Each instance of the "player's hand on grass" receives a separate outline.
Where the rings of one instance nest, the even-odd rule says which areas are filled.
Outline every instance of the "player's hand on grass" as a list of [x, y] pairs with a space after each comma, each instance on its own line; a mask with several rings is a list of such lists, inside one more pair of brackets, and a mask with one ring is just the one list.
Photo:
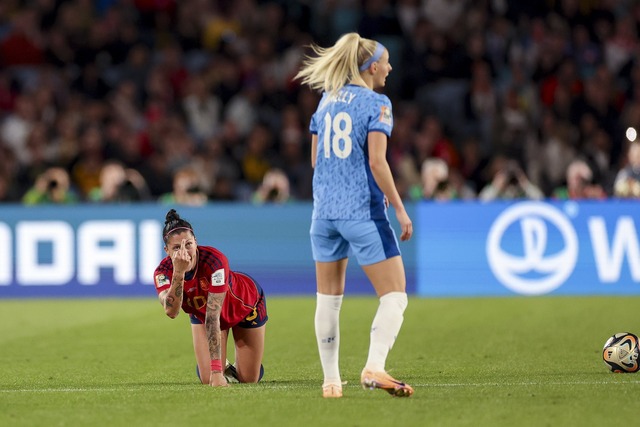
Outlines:
[[228, 387], [229, 385], [226, 380], [222, 372], [211, 372], [210, 379], [210, 386], [215, 387]]

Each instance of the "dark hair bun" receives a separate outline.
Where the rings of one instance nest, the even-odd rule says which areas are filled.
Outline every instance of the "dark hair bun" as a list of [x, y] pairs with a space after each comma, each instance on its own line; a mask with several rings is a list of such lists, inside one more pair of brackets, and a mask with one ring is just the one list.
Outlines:
[[175, 209], [172, 209], [168, 211], [166, 215], [165, 224], [180, 220], [180, 216], [179, 215]]

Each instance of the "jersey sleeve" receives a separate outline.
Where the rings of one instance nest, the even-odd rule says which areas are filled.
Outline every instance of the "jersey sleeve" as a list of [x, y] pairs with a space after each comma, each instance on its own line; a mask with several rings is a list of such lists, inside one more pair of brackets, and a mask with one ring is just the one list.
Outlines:
[[156, 269], [154, 273], [154, 282], [157, 293], [159, 294], [170, 287], [172, 275], [172, 268], [169, 268], [170, 263], [167, 262], [167, 258], [161, 262], [161, 263]]
[[211, 284], [209, 288], [209, 293], [222, 293], [226, 291], [227, 287], [228, 279], [229, 275], [229, 271], [228, 267], [221, 267], [214, 270], [211, 275]]
[[317, 113], [314, 113], [311, 118], [309, 128], [309, 132], [314, 135], [318, 133], [318, 129], [316, 121], [316, 117]]
[[323, 93], [322, 97], [319, 103], [318, 109], [314, 113], [312, 116], [310, 120], [309, 130], [311, 134], [317, 135], [319, 131], [318, 128], [318, 110], [320, 110], [320, 108], [324, 103], [327, 96], [327, 94]]
[[209, 291], [211, 293], [221, 293], [226, 292], [229, 283], [230, 271], [227, 257], [221, 252], [217, 251], [216, 256], [208, 259], [208, 270], [210, 282]]
[[393, 126], [393, 116], [391, 103], [388, 97], [382, 94], [378, 94], [375, 98], [375, 100], [369, 120], [368, 132], [374, 132], [376, 131], [381, 132], [390, 137]]

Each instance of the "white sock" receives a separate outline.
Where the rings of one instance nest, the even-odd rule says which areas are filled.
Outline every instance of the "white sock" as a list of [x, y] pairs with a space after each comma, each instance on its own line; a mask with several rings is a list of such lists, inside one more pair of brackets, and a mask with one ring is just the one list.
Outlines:
[[339, 318], [343, 295], [329, 295], [317, 293], [317, 300], [315, 316], [315, 329], [320, 358], [324, 375], [324, 384], [329, 383], [341, 384], [341, 379], [339, 371], [339, 349], [340, 341]]
[[407, 294], [404, 292], [391, 292], [380, 297], [380, 303], [372, 324], [370, 335], [370, 347], [367, 361], [365, 368], [376, 372], [385, 370], [385, 365], [388, 354], [392, 347], [403, 323], [403, 314], [408, 304]]

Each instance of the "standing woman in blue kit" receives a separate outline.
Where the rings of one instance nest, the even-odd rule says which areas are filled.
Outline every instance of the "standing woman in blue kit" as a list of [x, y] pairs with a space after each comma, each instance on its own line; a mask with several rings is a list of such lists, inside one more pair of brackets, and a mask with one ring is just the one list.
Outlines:
[[397, 240], [387, 215], [387, 204], [393, 205], [401, 230], [400, 240], [407, 241], [413, 233], [412, 224], [396, 188], [390, 168], [386, 160], [387, 145], [393, 126], [392, 106], [388, 97], [373, 90], [385, 86], [386, 78], [392, 69], [388, 50], [378, 42], [360, 37], [356, 32], [343, 35], [331, 48], [312, 47], [315, 56], [307, 58], [296, 77], [313, 89], [324, 92], [310, 123], [312, 138], [311, 162], [314, 168], [313, 185], [313, 212], [310, 232], [312, 251], [316, 266], [317, 298], [315, 317], [315, 331], [324, 375], [323, 396], [327, 398], [342, 398], [342, 382], [339, 369], [339, 315], [345, 288], [348, 251], [352, 251], [377, 293], [380, 303], [371, 328], [368, 358], [361, 375], [361, 384], [366, 388], [384, 390], [395, 397], [407, 397], [413, 394], [412, 386], [391, 377], [385, 370], [386, 359], [400, 330], [407, 303], [405, 271]]

